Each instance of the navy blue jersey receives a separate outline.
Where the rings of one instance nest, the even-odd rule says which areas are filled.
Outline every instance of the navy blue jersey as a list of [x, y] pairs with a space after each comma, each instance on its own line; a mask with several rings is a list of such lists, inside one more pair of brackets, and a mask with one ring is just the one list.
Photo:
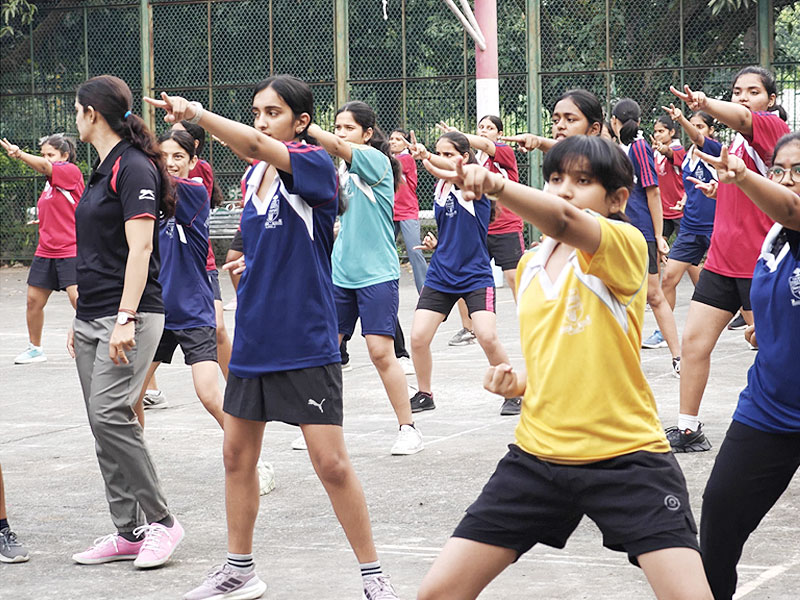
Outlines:
[[[686, 154], [682, 164], [682, 175], [687, 199], [684, 208], [681, 224], [681, 231], [698, 235], [711, 235], [713, 231], [713, 225], [716, 207], [716, 200], [707, 196], [700, 190], [696, 189], [695, 184], [686, 179], [691, 176], [705, 183], [719, 180], [714, 167], [696, 157], [694, 151], [696, 146], [692, 146]], [[721, 143], [706, 137], [701, 151], [712, 156], [719, 156], [721, 152]]]
[[338, 206], [338, 177], [331, 158], [319, 147], [291, 142], [286, 144], [290, 154], [292, 173], [279, 172], [261, 199], [256, 194], [269, 165], [262, 162], [255, 165], [247, 180], [245, 203], [240, 224], [246, 267], [238, 287], [236, 321], [230, 369], [237, 377], [254, 378], [265, 373], [321, 366], [339, 361], [337, 315], [334, 302], [331, 268], [331, 253], [334, 239], [333, 228]]
[[776, 223], [767, 235], [754, 271], [750, 294], [757, 342], [760, 349], [748, 374], [747, 386], [741, 393], [733, 419], [759, 430], [776, 433], [800, 433], [800, 370], [797, 365], [800, 354], [800, 232], [786, 229]]
[[639, 137], [628, 146], [622, 146], [634, 166], [634, 185], [627, 202], [625, 213], [631, 221], [642, 233], [648, 242], [655, 242], [655, 237], [651, 213], [647, 201], [646, 187], [658, 187], [657, 172], [655, 168], [653, 150], [643, 138]]
[[425, 286], [446, 293], [464, 293], [482, 288], [495, 286], [491, 268], [487, 245], [487, 236], [492, 204], [484, 195], [477, 201], [463, 201], [461, 191], [452, 186], [445, 194], [443, 182], [437, 184], [435, 193], [434, 212], [438, 230], [438, 245], [432, 257], [425, 279]]
[[208, 223], [210, 204], [208, 191], [200, 177], [196, 180], [174, 178], [177, 199], [175, 216], [161, 222], [159, 228], [159, 244], [161, 264], [159, 279], [161, 284], [165, 315], [165, 329], [176, 330], [198, 327], [216, 327], [213, 292], [206, 268], [209, 239]]

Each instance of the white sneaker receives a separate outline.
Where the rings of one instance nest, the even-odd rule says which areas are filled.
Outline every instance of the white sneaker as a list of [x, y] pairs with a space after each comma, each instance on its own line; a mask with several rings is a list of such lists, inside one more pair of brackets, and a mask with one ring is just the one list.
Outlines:
[[270, 463], [266, 463], [262, 460], [260, 458], [257, 464], [257, 469], [259, 481], [259, 487], [260, 495], [266, 495], [276, 488], [274, 469]]
[[390, 582], [389, 575], [378, 575], [363, 578], [363, 591], [362, 600], [399, 600], [399, 597]]
[[302, 434], [291, 442], [291, 448], [294, 450], [307, 450], [307, 444], [305, 439]]
[[412, 360], [408, 357], [399, 357], [398, 361], [403, 369], [405, 375], [414, 375], [415, 371], [414, 366]]
[[146, 390], [143, 400], [143, 407], [145, 410], [152, 409], [163, 409], [168, 407], [168, 405], [165, 393], [161, 390]]
[[422, 436], [418, 429], [411, 425], [402, 425], [397, 438], [391, 449], [391, 455], [410, 455], [418, 453], [424, 449], [424, 444]]
[[47, 359], [41, 347], [42, 346], [35, 346], [31, 343], [29, 343], [27, 349], [16, 357], [13, 364], [28, 364], [41, 362], [45, 362]]

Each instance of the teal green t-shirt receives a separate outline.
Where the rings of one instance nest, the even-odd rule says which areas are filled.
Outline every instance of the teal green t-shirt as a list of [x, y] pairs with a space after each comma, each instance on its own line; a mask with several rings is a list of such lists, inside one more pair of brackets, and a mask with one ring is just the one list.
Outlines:
[[348, 203], [347, 209], [340, 219], [340, 230], [333, 247], [332, 258], [332, 275], [334, 284], [342, 288], [357, 289], [400, 278], [399, 262], [395, 241], [393, 221], [394, 187], [393, 171], [389, 158], [379, 150], [371, 146], [352, 144], [352, 159], [350, 165], [343, 163], [340, 169], [340, 185]]

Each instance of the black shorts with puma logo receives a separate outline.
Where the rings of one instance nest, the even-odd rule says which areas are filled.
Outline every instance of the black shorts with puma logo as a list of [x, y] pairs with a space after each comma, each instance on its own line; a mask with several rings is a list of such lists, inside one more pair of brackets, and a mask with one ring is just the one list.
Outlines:
[[322, 366], [267, 373], [255, 378], [241, 378], [230, 372], [225, 391], [223, 411], [231, 415], [243, 419], [266, 422], [279, 421], [294, 425], [307, 424], [326, 424], [343, 426], [342, 378], [341, 363], [337, 362]]

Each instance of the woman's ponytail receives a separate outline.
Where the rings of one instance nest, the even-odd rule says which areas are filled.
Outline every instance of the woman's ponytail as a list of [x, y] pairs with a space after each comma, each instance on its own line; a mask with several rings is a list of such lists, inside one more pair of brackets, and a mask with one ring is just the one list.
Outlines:
[[146, 155], [155, 166], [160, 176], [161, 194], [158, 211], [166, 218], [175, 214], [175, 197], [171, 179], [168, 175], [156, 138], [141, 118], [131, 112], [132, 96], [130, 89], [124, 81], [116, 77], [108, 75], [102, 75], [90, 79], [81, 84], [77, 91], [77, 100], [84, 108], [90, 106], [101, 114], [109, 126], [116, 134]]

